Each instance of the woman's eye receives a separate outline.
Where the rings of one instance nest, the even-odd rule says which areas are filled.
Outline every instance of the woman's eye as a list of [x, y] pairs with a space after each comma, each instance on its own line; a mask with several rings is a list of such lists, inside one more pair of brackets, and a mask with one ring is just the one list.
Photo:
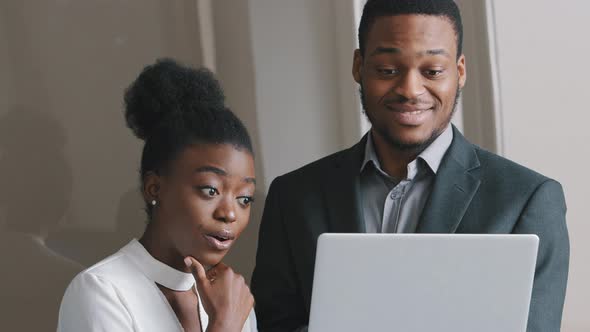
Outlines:
[[246, 206], [250, 205], [254, 200], [253, 197], [249, 196], [242, 196], [237, 198], [242, 205]]
[[214, 196], [219, 195], [219, 191], [214, 187], [208, 186], [202, 186], [204, 187], [199, 187], [199, 190], [206, 195], [209, 196], [213, 197]]

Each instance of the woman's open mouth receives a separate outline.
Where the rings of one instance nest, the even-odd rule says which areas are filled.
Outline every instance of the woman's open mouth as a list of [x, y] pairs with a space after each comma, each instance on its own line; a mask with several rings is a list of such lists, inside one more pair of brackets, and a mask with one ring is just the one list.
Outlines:
[[204, 236], [208, 243], [210, 247], [216, 250], [222, 251], [227, 250], [231, 247], [235, 239], [235, 237], [231, 232], [227, 231], [220, 231], [222, 232], [217, 232], [205, 234]]

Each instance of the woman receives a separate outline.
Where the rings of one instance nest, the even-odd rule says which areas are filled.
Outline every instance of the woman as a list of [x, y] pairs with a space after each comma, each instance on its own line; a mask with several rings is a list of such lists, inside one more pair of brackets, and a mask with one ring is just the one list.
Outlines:
[[211, 73], [205, 69], [196, 70], [184, 67], [171, 60], [160, 60], [156, 64], [146, 67], [125, 93], [125, 115], [128, 126], [138, 138], [145, 140], [141, 162], [141, 183], [149, 221], [141, 240], [133, 240], [119, 251], [76, 276], [66, 291], [60, 309], [58, 331], [256, 331], [256, 321], [253, 310], [253, 298], [242, 276], [220, 262], [248, 223], [255, 182], [252, 144], [246, 129], [240, 120], [224, 106], [224, 97], [220, 86]]

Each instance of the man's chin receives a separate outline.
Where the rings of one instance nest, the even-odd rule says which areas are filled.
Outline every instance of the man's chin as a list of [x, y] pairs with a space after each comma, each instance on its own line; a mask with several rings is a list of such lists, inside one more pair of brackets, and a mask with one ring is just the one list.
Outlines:
[[388, 133], [385, 137], [389, 145], [401, 151], [421, 151], [427, 147], [435, 140], [438, 135], [433, 132], [429, 132], [425, 133], [409, 133], [406, 135], [396, 135], [393, 133]]
[[443, 132], [450, 122], [450, 117], [449, 121], [443, 126], [433, 128], [431, 125], [414, 127], [377, 128], [376, 128], [380, 136], [393, 148], [405, 152], [420, 153], [436, 140]]
[[416, 141], [406, 141], [391, 139], [390, 144], [396, 148], [401, 151], [421, 151], [425, 149], [429, 144], [430, 142], [426, 140]]

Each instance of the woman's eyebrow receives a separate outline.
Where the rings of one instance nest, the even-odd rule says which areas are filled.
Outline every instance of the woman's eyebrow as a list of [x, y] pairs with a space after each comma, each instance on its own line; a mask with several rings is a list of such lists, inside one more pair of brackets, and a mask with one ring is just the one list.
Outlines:
[[214, 173], [221, 176], [227, 176], [227, 172], [224, 170], [220, 168], [213, 166], [201, 166], [203, 167], [199, 167], [194, 170], [195, 173], [202, 173], [209, 172]]

